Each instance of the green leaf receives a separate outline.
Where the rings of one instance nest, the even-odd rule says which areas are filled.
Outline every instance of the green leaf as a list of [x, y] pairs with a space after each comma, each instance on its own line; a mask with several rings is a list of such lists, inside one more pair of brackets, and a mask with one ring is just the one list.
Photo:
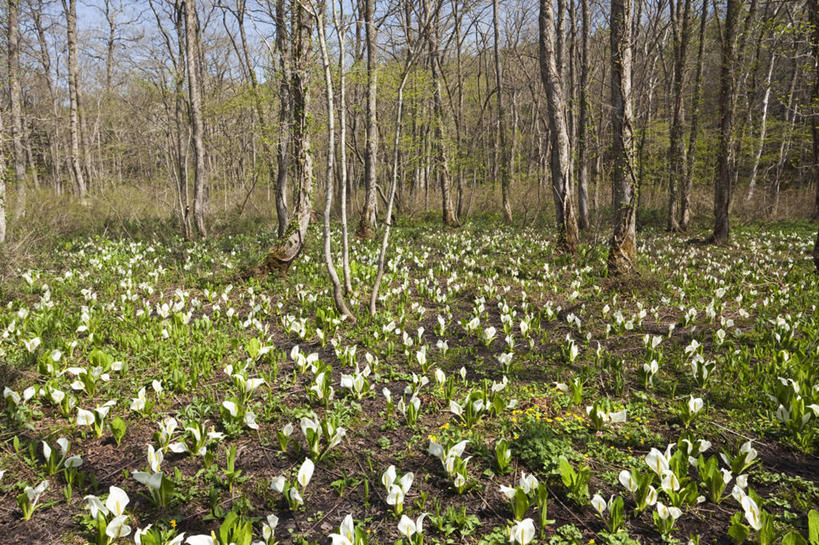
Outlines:
[[91, 353], [89, 357], [89, 361], [93, 366], [97, 366], [101, 367], [106, 370], [110, 368], [110, 366], [113, 361], [113, 357], [98, 349], [94, 349]]
[[781, 545], [808, 545], [808, 543], [801, 534], [795, 531], [791, 531], [784, 536], [781, 542]]
[[567, 488], [571, 488], [574, 483], [576, 479], [576, 474], [574, 470], [565, 457], [561, 456], [558, 460], [558, 469], [563, 483]]
[[728, 533], [731, 537], [735, 545], [740, 545], [746, 541], [750, 534], [750, 529], [741, 522], [742, 513], [736, 513], [731, 520], [731, 526], [728, 531]]
[[251, 359], [256, 359], [261, 348], [261, 344], [258, 338], [254, 337], [247, 342], [246, 349]]
[[622, 524], [623, 520], [624, 502], [621, 496], [617, 496], [610, 507], [609, 521], [610, 523], [610, 529], [612, 532], [616, 532]]
[[522, 489], [518, 488], [516, 491], [512, 501], [514, 515], [515, 519], [519, 521], [523, 519], [529, 507], [529, 500], [527, 494]]
[[819, 511], [815, 510], [811, 510], [808, 515], [809, 537], [809, 541], [810, 545], [819, 545]]
[[127, 425], [125, 421], [120, 417], [115, 417], [109, 424], [112, 434], [112, 435], [118, 447], [119, 446], [125, 434], [127, 429]]

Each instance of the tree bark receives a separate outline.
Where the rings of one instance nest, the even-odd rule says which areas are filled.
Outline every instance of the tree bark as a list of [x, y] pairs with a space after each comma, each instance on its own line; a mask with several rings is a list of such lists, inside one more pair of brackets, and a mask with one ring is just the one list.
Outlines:
[[434, 130], [436, 161], [436, 174], [440, 184], [442, 203], [442, 217], [444, 225], [448, 227], [457, 227], [458, 225], [451, 194], [450, 179], [447, 148], [444, 135], [445, 113], [443, 107], [440, 58], [438, 50], [440, 43], [439, 35], [440, 29], [440, 21], [436, 10], [432, 27], [428, 33], [433, 94], [433, 101], [435, 121]]
[[[0, 245], [4, 244], [6, 240], [7, 227], [6, 222], [6, 212], [5, 208], [6, 196], [6, 183], [7, 169], [0, 169]], [[5, 138], [2, 116], [0, 116], [0, 143]], [[0, 148], [0, 165], [5, 164], [5, 158], [2, 145]]]
[[53, 122], [53, 133], [48, 135], [48, 141], [50, 153], [52, 180], [56, 194], [60, 195], [62, 191], [62, 184], [60, 179], [61, 165], [61, 159], [59, 146], [60, 138], [60, 131], [59, 106], [51, 75], [51, 61], [41, 12], [44, 8], [42, 2], [31, 7], [31, 17], [37, 33], [41, 67], [51, 103]]
[[[819, 3], [814, 1], [809, 2], [810, 10], [810, 17], [813, 29], [812, 46], [811, 45], [814, 79], [812, 93], [811, 123], [812, 135], [813, 178], [816, 188], [814, 211], [813, 218], [819, 220]], [[819, 271], [819, 233], [814, 250], [814, 261], [816, 265], [817, 274]]]
[[507, 167], [507, 158], [508, 152], [505, 131], [505, 113], [503, 101], [502, 73], [499, 50], [500, 34], [498, 18], [498, 0], [492, 0], [493, 34], [494, 38], [493, 45], [496, 85], [496, 130], [495, 153], [495, 169], [498, 173], [501, 181], [502, 207], [505, 220], [510, 224], [513, 220], [509, 195], [510, 187], [510, 173]]
[[7, 17], [8, 21], [7, 47], [8, 53], [8, 76], [11, 110], [11, 121], [12, 145], [15, 185], [17, 193], [17, 201], [15, 209], [15, 220], [25, 216], [26, 204], [26, 160], [23, 142], [23, 121], [22, 90], [20, 76], [20, 49], [18, 24], [19, 12], [19, 0], [9, 0]]
[[589, 213], [588, 184], [588, 129], [589, 73], [590, 65], [589, 51], [590, 21], [588, 0], [581, 0], [582, 37], [581, 42], [581, 59], [579, 101], [578, 152], [578, 225], [580, 229], [588, 229], [590, 224]]
[[[191, 240], [193, 236], [193, 228], [190, 207], [188, 181], [187, 136], [188, 130], [184, 118], [186, 105], [185, 96], [185, 58], [184, 5], [182, 0], [175, 0], [174, 4], [175, 26], [177, 38], [177, 45], [175, 69], [174, 113], [177, 181], [177, 191], [182, 233], [185, 240]], [[156, 12], [158, 26], [161, 25], [160, 15]], [[170, 56], [174, 56], [174, 51], [169, 51]]]
[[461, 33], [462, 15], [459, 17], [458, 6], [460, 0], [451, 0], [454, 20], [454, 28], [456, 49], [457, 105], [455, 116], [456, 126], [457, 168], [457, 205], [456, 209], [458, 221], [461, 221], [464, 213], [465, 179], [466, 174], [465, 161], [466, 154], [463, 143], [464, 103], [464, 78], [462, 66], [462, 55], [461, 50], [462, 44]]
[[271, 147], [269, 138], [272, 134], [260, 92], [259, 91], [259, 84], [253, 64], [248, 44], [248, 40], [244, 24], [244, 18], [246, 10], [246, 0], [237, 0], [235, 15], [240, 36], [242, 56], [245, 69], [251, 88], [251, 92], [254, 108], [256, 112], [257, 121], [261, 134], [261, 142], [264, 153], [264, 160], [268, 168], [268, 175], [270, 182], [274, 179], [273, 151]]
[[337, 310], [354, 324], [356, 321], [355, 317], [348, 307], [344, 297], [342, 287], [333, 261], [331, 243], [331, 217], [334, 182], [335, 136], [335, 115], [334, 92], [330, 61], [326, 38], [325, 20], [326, 2], [322, 2], [321, 6], [312, 6], [317, 27], [324, 77], [327, 112], [327, 146], [325, 180], [325, 203], [323, 221], [323, 240], [325, 265], [333, 287], [333, 297]]
[[734, 58], [737, 30], [737, 22], [741, 3], [737, 0], [727, 0], [727, 5], [722, 40], [720, 70], [720, 121], [717, 166], [714, 188], [714, 228], [710, 241], [714, 243], [724, 243], [729, 240], [730, 232], [729, 219], [732, 191], [732, 170], [734, 166], [733, 123], [735, 92], [734, 69]]
[[63, 4], [67, 23], [68, 57], [69, 108], [69, 128], [71, 143], [71, 165], [79, 197], [84, 200], [87, 192], [87, 188], [80, 160], [79, 96], [78, 83], [78, 74], [79, 70], [76, 22], [76, 10], [77, 0], [64, 0]]
[[751, 172], [746, 201], [751, 201], [754, 197], [758, 172], [767, 132], [767, 117], [770, 99], [772, 75], [775, 64], [776, 56], [776, 52], [771, 52], [765, 84], [765, 89], [762, 102], [762, 110], [760, 124], [760, 132]]
[[631, 37], [631, 17], [629, 0], [616, 0], [611, 3], [610, 35], [611, 39], [611, 92], [613, 143], [612, 150], [614, 163], [612, 172], [613, 190], [615, 198], [615, 208], [614, 231], [609, 243], [608, 270], [611, 275], [622, 274], [636, 271], [636, 210], [638, 185], [634, 167], [634, 146], [631, 83], [632, 60]]
[[785, 120], [788, 124], [786, 131], [781, 140], [778, 158], [776, 164], [774, 178], [769, 190], [771, 194], [771, 203], [768, 212], [769, 216], [775, 216], [777, 212], [780, 198], [781, 179], [786, 159], [790, 148], [792, 135], [794, 130], [797, 114], [797, 107], [794, 102], [799, 69], [799, 63], [795, 60], [790, 84], [789, 88], [788, 99], [785, 116]]
[[556, 56], [556, 34], [551, 0], [540, 0], [539, 21], [539, 57], [541, 76], [547, 97], [547, 107], [550, 124], [552, 190], [555, 206], [559, 244], [564, 250], [573, 253], [577, 250], [578, 240], [578, 229], [572, 193], [571, 164], [566, 118], [566, 102]]
[[679, 222], [681, 231], [687, 231], [690, 220], [690, 208], [691, 188], [693, 184], [693, 171], [696, 155], [696, 143], [698, 135], [698, 127], [701, 99], [702, 78], [704, 63], [705, 29], [706, 30], [708, 7], [708, 0], [703, 0], [702, 5], [699, 34], [699, 42], [693, 95], [691, 107], [691, 121], [685, 166], [685, 174], [683, 182], [682, 194], [680, 199], [679, 212], [680, 217]]
[[[400, 151], [401, 131], [403, 119], [404, 91], [410, 72], [424, 46], [420, 37], [431, 21], [436, 19], [441, 3], [437, 4], [434, 14], [430, 14], [428, 5], [426, 0], [424, 6], [425, 21], [418, 24], [420, 28], [419, 38], [415, 43], [410, 42], [406, 50], [406, 58], [397, 93], [397, 102], [393, 143], [392, 170], [392, 178], [385, 219], [385, 226], [378, 258], [377, 270], [369, 305], [370, 314], [374, 316], [376, 312], [380, 284], [383, 278], [386, 255], [392, 223], [392, 210], [398, 182], [398, 168]], [[408, 12], [404, 26], [406, 31], [411, 25], [411, 16]]]
[[377, 272], [372, 293], [370, 298], [369, 309], [371, 315], [375, 315], [380, 283], [383, 277], [385, 256], [389, 239], [389, 235], [392, 224], [392, 209], [398, 180], [397, 177], [397, 170], [402, 120], [403, 120], [404, 90], [409, 72], [411, 60], [408, 63], [398, 89], [395, 133], [394, 134], [393, 167], [392, 181], [390, 189], [390, 194], [387, 206], [385, 221], [385, 226], [381, 248], [379, 255]]
[[297, 0], [293, 0], [291, 7], [291, 50], [292, 54], [290, 94], [293, 111], [292, 137], [293, 149], [293, 174], [298, 190], [294, 213], [290, 219], [284, 233], [266, 255], [262, 268], [267, 274], [276, 271], [285, 274], [303, 248], [312, 211], [313, 161], [309, 129], [309, 60], [312, 31], [309, 16], [301, 3]]
[[333, 1], [333, 14], [334, 24], [339, 41], [339, 54], [338, 61], [339, 83], [339, 145], [340, 159], [339, 163], [340, 177], [340, 204], [342, 231], [342, 265], [344, 280], [344, 290], [347, 295], [352, 294], [351, 274], [349, 262], [349, 245], [347, 211], [347, 193], [348, 175], [346, 147], [347, 143], [346, 132], [346, 82], [344, 62], [346, 50], [345, 45], [346, 29], [344, 23], [343, 1], [339, 3], [341, 12], [340, 17], [336, 9], [336, 5]]
[[279, 238], [283, 237], [287, 228], [289, 217], [287, 198], [288, 172], [290, 161], [292, 110], [290, 91], [291, 81], [291, 67], [288, 40], [285, 5], [285, 0], [276, 0], [276, 46], [278, 57], [280, 83], [279, 88], [279, 100], [277, 154], [276, 205]]
[[686, 161], [683, 140], [684, 123], [683, 94], [685, 87], [685, 68], [689, 35], [690, 6], [691, 0], [670, 0], [669, 8], [672, 25], [673, 55], [672, 115], [668, 156], [669, 166], [669, 196], [667, 224], [667, 230], [674, 232], [681, 231], [678, 219], [679, 197], [679, 192], [682, 186]]
[[377, 38], [374, 17], [374, 8], [375, 0], [364, 0], [364, 19], [366, 34], [367, 64], [366, 117], [365, 154], [365, 190], [364, 205], [358, 231], [359, 236], [366, 239], [370, 239], [376, 226], [377, 144], [377, 132], [376, 105], [377, 86], [376, 57]]
[[202, 100], [197, 63], [198, 56], [197, 51], [198, 30], [196, 12], [196, 0], [185, 0], [185, 30], [186, 58], [192, 136], [194, 151], [194, 223], [200, 237], [207, 237], [207, 229], [205, 219], [208, 213], [208, 185], [204, 149], [204, 129], [202, 111]]

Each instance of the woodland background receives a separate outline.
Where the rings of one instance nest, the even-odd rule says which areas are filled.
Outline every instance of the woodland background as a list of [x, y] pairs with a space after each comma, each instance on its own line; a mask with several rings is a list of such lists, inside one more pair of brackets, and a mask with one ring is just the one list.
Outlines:
[[[685, 232], [692, 218], [711, 221], [715, 186], [729, 187], [728, 206], [739, 220], [815, 217], [819, 211], [817, 183], [817, 9], [815, 1], [700, 2], [696, 0], [637, 0], [633, 2], [498, 0], [356, 0], [337, 3], [288, 0], [89, 0], [9, 0], [4, 7], [2, 115], [5, 180], [6, 256], [19, 256], [48, 234], [119, 227], [130, 231], [159, 221], [190, 239], [238, 225], [241, 218], [278, 223], [281, 235], [305, 193], [312, 194], [332, 182], [334, 219], [343, 203], [357, 233], [369, 238], [386, 211], [394, 174], [398, 214], [443, 213], [444, 222], [454, 226], [476, 211], [498, 213], [515, 222], [552, 221], [558, 125], [565, 125], [567, 156], [561, 163], [580, 227], [606, 230], [618, 210], [616, 133], [620, 131], [612, 90], [614, 38], [627, 45], [632, 64], [626, 142], [639, 220]], [[549, 106], [554, 97], [544, 71], [544, 38], [549, 40], [561, 91], [558, 120]], [[405, 71], [402, 128], [395, 148], [398, 89]], [[617, 8], [625, 10], [626, 32], [614, 37], [612, 19]], [[333, 142], [328, 135], [327, 82], [332, 88]], [[307, 188], [300, 156], [303, 138], [311, 163]], [[329, 80], [324, 78], [320, 28], [326, 48]], [[331, 171], [324, 168], [329, 150], [334, 156]], [[726, 107], [733, 118], [725, 134]], [[543, 27], [545, 9], [552, 25]]]

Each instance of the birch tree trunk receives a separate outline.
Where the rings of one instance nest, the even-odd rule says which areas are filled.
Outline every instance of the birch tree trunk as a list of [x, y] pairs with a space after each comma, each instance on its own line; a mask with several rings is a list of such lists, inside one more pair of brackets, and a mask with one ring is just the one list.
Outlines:
[[[6, 240], [6, 234], [7, 230], [5, 205], [6, 199], [6, 177], [7, 169], [0, 169], [0, 245], [4, 244]], [[0, 116], [0, 145], [5, 137], [5, 133], [3, 125], [2, 116]], [[2, 144], [0, 147], [0, 165], [5, 164], [5, 158]]]
[[[810, 2], [810, 17], [813, 28], [812, 47], [811, 45], [814, 77], [812, 96], [811, 120], [813, 152], [813, 174], [814, 182], [817, 184], [815, 202], [814, 219], [819, 219], [819, 4], [816, 2]], [[818, 230], [813, 252], [813, 258], [816, 274], [819, 274], [819, 232]]]
[[734, 163], [733, 124], [735, 93], [734, 68], [734, 59], [737, 31], [737, 23], [741, 3], [737, 0], [727, 0], [727, 4], [722, 41], [720, 69], [720, 122], [717, 167], [714, 188], [714, 230], [709, 242], [724, 243], [728, 241], [730, 234], [729, 218], [732, 192], [732, 170]]
[[556, 38], [555, 24], [551, 0], [540, 0], [539, 21], [539, 58], [541, 75], [547, 98], [547, 107], [550, 124], [552, 190], [555, 206], [559, 244], [565, 250], [573, 254], [577, 249], [578, 241], [578, 229], [572, 193], [571, 162], [569, 151], [569, 142], [566, 119], [566, 102], [556, 56]]
[[338, 60], [339, 84], [339, 145], [340, 159], [339, 163], [340, 177], [340, 205], [342, 229], [342, 264], [344, 280], [344, 289], [347, 296], [352, 293], [351, 275], [349, 261], [349, 246], [347, 212], [347, 192], [348, 176], [346, 146], [346, 82], [344, 60], [346, 51], [345, 44], [346, 30], [344, 22], [343, 2], [340, 2], [340, 16], [336, 9], [336, 5], [333, 0], [333, 20], [339, 42], [339, 56]]
[[433, 93], [433, 101], [435, 121], [434, 130], [436, 161], [436, 173], [440, 184], [442, 203], [442, 217], [444, 225], [448, 227], [458, 227], [458, 222], [455, 213], [451, 193], [448, 156], [444, 133], [445, 115], [443, 107], [440, 58], [438, 49], [440, 45], [439, 33], [440, 29], [440, 20], [436, 10], [433, 23], [428, 35]]
[[[188, 184], [187, 134], [188, 129], [184, 120], [185, 103], [184, 92], [186, 70], [185, 65], [184, 5], [182, 0], [175, 0], [174, 8], [178, 50], [176, 56], [174, 111], [174, 118], [176, 133], [175, 143], [177, 150], [177, 187], [183, 235], [186, 240], [191, 240], [194, 235], [190, 207]], [[172, 51], [168, 52], [173, 55]]]
[[335, 131], [335, 115], [334, 92], [329, 54], [326, 40], [325, 17], [326, 7], [323, 2], [321, 6], [312, 6], [317, 27], [324, 77], [327, 112], [327, 147], [325, 181], [325, 202], [323, 222], [323, 234], [324, 260], [333, 288], [333, 297], [337, 310], [354, 324], [356, 321], [355, 317], [349, 309], [344, 298], [342, 289], [332, 257], [331, 238], [331, 224], [330, 220], [334, 187]]
[[207, 237], [207, 229], [205, 221], [208, 211], [208, 187], [203, 138], [204, 133], [201, 90], [197, 65], [197, 47], [198, 33], [196, 11], [196, 0], [185, 0], [185, 31], [186, 57], [192, 136], [194, 151], [194, 220], [199, 236]]
[[[810, 18], [813, 28], [812, 47], [811, 45], [814, 79], [812, 92], [811, 109], [812, 148], [813, 166], [813, 177], [816, 188], [815, 202], [813, 218], [819, 220], [819, 3], [814, 1], [809, 3], [810, 9]], [[819, 234], [817, 234], [817, 241], [814, 250], [814, 261], [816, 265], [816, 270], [819, 274]]]
[[774, 179], [770, 187], [771, 199], [771, 203], [769, 209], [769, 216], [775, 216], [777, 212], [780, 198], [781, 179], [785, 163], [790, 147], [798, 111], [798, 107], [794, 101], [799, 69], [799, 65], [795, 60], [789, 90], [787, 107], [786, 109], [785, 120], [788, 124], [786, 131], [782, 138], [780, 145], [779, 153], [775, 169]]
[[269, 141], [272, 133], [259, 89], [259, 84], [249, 48], [247, 34], [245, 30], [244, 21], [246, 10], [246, 0], [237, 0], [235, 15], [240, 36], [241, 48], [244, 67], [250, 84], [253, 103], [256, 114], [258, 126], [261, 133], [261, 142], [264, 153], [264, 160], [268, 168], [268, 177], [271, 182], [274, 176], [273, 151]]
[[463, 133], [464, 129], [464, 76], [462, 66], [462, 58], [461, 47], [462, 42], [461, 33], [462, 16], [459, 17], [458, 8], [459, 0], [451, 0], [454, 19], [454, 28], [456, 51], [457, 101], [457, 109], [455, 114], [456, 128], [457, 168], [457, 202], [456, 211], [459, 221], [463, 219], [464, 209], [465, 183], [466, 169], [465, 160], [467, 153], [464, 149]]
[[699, 32], [699, 42], [693, 95], [691, 107], [691, 121], [685, 166], [685, 174], [679, 208], [679, 223], [681, 231], [687, 231], [690, 220], [690, 210], [691, 188], [693, 184], [693, 171], [696, 155], [696, 143], [698, 135], [698, 127], [701, 99], [702, 78], [704, 63], [705, 34], [707, 21], [708, 5], [708, 0], [702, 0], [702, 7]]
[[53, 133], [49, 135], [48, 141], [51, 160], [52, 174], [55, 192], [59, 195], [62, 191], [62, 186], [60, 178], [61, 171], [60, 140], [60, 133], [59, 106], [51, 74], [51, 60], [46, 39], [45, 29], [42, 17], [43, 3], [32, 6], [30, 12], [37, 34], [39, 49], [39, 56], [43, 75], [51, 102], [53, 121]]
[[760, 132], [758, 140], [757, 147], [753, 162], [746, 199], [746, 201], [751, 201], [755, 193], [757, 176], [766, 137], [767, 129], [767, 117], [770, 99], [772, 75], [775, 64], [776, 56], [775, 52], [771, 52], [769, 64], [765, 82], [765, 89], [762, 102], [762, 110], [760, 124]]
[[[398, 168], [400, 152], [401, 131], [403, 122], [404, 90], [413, 66], [423, 48], [422, 32], [429, 27], [429, 22], [436, 19], [441, 3], [438, 2], [433, 14], [430, 14], [429, 5], [425, 0], [423, 12], [425, 16], [424, 22], [418, 21], [419, 37], [414, 43], [410, 41], [406, 50], [406, 58], [397, 92], [397, 101], [393, 142], [392, 169], [392, 178], [385, 219], [385, 225], [379, 253], [377, 271], [369, 303], [369, 311], [372, 316], [376, 315], [379, 290], [383, 276], [386, 256], [392, 222], [392, 212], [398, 181]], [[411, 14], [407, 13], [404, 25], [405, 30], [411, 27]]]
[[589, 213], [588, 184], [588, 118], [589, 98], [588, 94], [589, 88], [589, 51], [590, 21], [588, 0], [581, 0], [582, 35], [581, 40], [581, 61], [579, 99], [578, 149], [578, 224], [580, 229], [587, 230], [590, 224]]
[[614, 231], [609, 243], [608, 269], [610, 276], [636, 271], [636, 210], [638, 185], [634, 167], [634, 144], [631, 81], [632, 61], [630, 0], [614, 0], [611, 5], [610, 25], [611, 39], [611, 92], [613, 143], [612, 147], [613, 161], [612, 177], [615, 205]]
[[366, 118], [365, 151], [365, 191], [364, 204], [358, 230], [359, 237], [370, 239], [376, 226], [377, 142], [376, 96], [377, 92], [376, 54], [377, 38], [374, 20], [374, 8], [375, 0], [364, 0], [364, 19], [366, 35], [367, 63]]
[[15, 184], [17, 195], [17, 202], [15, 208], [15, 220], [25, 216], [26, 204], [26, 158], [23, 143], [23, 137], [22, 90], [20, 76], [20, 49], [18, 23], [19, 13], [19, 0], [9, 0], [7, 16], [8, 22], [7, 47], [8, 55], [8, 78], [11, 108], [11, 122], [12, 146]]
[[80, 199], [85, 200], [87, 189], [80, 160], [79, 96], [78, 83], [78, 74], [79, 70], [76, 22], [76, 16], [77, 0], [63, 0], [63, 5], [66, 16], [67, 27], [68, 53], [69, 112], [69, 128], [71, 144], [71, 166]]
[[509, 150], [507, 148], [505, 129], [505, 114], [503, 100], [502, 74], [499, 49], [500, 34], [498, 18], [498, 0], [492, 0], [493, 31], [493, 47], [496, 83], [496, 130], [495, 169], [498, 173], [501, 181], [502, 205], [504, 218], [509, 224], [513, 220], [510, 202], [510, 172], [507, 167]]
[[669, 199], [667, 216], [667, 230], [674, 232], [681, 231], [678, 219], [679, 193], [682, 186], [686, 161], [685, 156], [685, 148], [683, 144], [684, 116], [683, 101], [685, 85], [685, 67], [689, 37], [690, 0], [670, 0], [669, 7], [672, 29], [673, 52], [672, 115], [668, 156], [669, 164]]

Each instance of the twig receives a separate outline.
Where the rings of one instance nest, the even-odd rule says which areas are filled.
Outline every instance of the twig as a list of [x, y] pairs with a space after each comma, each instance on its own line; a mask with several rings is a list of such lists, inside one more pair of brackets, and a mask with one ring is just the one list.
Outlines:
[[582, 525], [590, 532], [594, 532], [581, 518], [577, 516], [575, 512], [567, 507], [553, 491], [547, 484], [547, 490], [549, 491], [550, 497], [554, 498], [560, 505], [574, 517], [576, 521]]

